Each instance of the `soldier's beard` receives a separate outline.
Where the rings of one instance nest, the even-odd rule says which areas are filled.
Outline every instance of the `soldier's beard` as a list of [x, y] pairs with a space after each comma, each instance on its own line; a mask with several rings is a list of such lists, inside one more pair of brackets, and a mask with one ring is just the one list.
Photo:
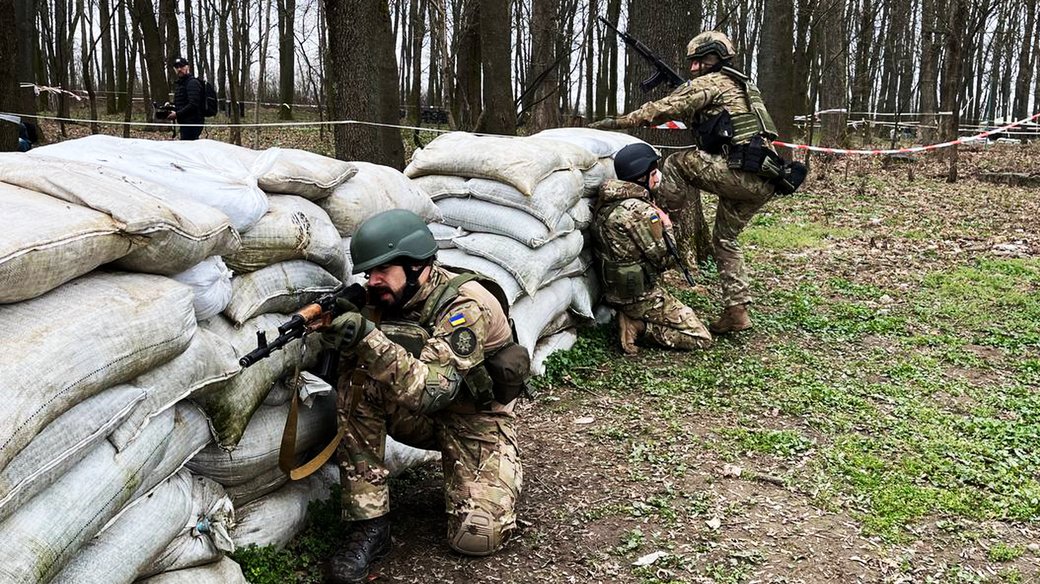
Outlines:
[[386, 310], [392, 310], [400, 307], [403, 297], [403, 289], [395, 293], [391, 288], [384, 286], [370, 286], [368, 290], [372, 303]]

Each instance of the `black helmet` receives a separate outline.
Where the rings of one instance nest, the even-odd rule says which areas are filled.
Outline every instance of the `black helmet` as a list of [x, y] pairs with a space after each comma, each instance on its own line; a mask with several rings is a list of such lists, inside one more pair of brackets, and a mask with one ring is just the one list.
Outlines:
[[423, 219], [411, 211], [400, 209], [394, 209], [376, 214], [363, 222], [352, 238], [350, 244], [351, 259], [354, 263], [352, 273], [356, 274], [368, 271], [378, 266], [411, 260], [421, 262], [433, 257], [437, 250], [436, 240]]
[[648, 144], [640, 142], [626, 146], [616, 153], [614, 157], [614, 166], [617, 177], [622, 180], [629, 181], [634, 181], [648, 174], [660, 159], [660, 156], [654, 148]]

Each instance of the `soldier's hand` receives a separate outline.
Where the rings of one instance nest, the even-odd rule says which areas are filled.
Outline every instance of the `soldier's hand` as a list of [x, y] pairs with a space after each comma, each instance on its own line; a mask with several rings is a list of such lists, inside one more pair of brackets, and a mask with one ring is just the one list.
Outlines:
[[616, 118], [605, 118], [588, 125], [588, 127], [592, 129], [605, 130], [616, 130], [620, 128], [620, 127]]
[[375, 328], [374, 324], [357, 311], [350, 311], [336, 317], [322, 335], [321, 342], [323, 347], [338, 350], [349, 349], [355, 346]]

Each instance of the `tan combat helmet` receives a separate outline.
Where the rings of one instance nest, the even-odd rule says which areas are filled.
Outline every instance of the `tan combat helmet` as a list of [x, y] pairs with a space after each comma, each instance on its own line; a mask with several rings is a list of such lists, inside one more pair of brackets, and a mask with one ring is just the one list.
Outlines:
[[689, 42], [687, 50], [687, 58], [691, 60], [696, 59], [700, 59], [710, 54], [714, 54], [724, 61], [730, 59], [735, 56], [735, 48], [733, 43], [724, 33], [716, 31], [706, 31], [697, 35]]

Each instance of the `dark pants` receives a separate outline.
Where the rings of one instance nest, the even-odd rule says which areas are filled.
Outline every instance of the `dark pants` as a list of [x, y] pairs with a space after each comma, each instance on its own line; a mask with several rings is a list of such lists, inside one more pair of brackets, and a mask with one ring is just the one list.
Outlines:
[[182, 126], [180, 128], [180, 140], [198, 140], [203, 130], [203, 125], [193, 126]]

